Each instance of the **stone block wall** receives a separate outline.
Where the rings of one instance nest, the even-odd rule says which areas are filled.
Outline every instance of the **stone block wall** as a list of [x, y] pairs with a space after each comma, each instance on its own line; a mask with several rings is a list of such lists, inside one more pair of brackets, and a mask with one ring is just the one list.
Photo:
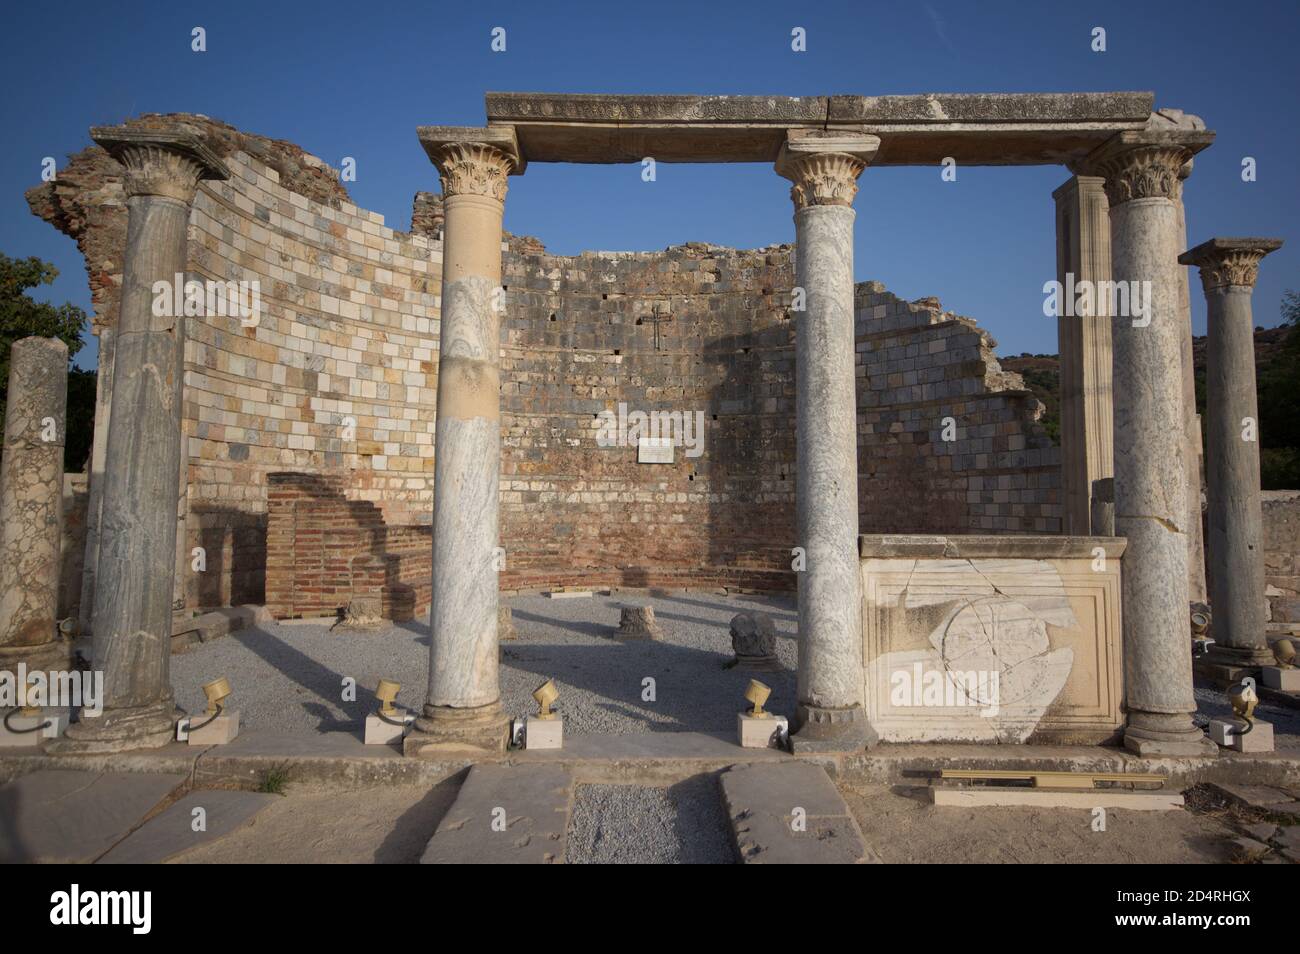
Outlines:
[[[790, 589], [794, 522], [794, 324], [788, 309], [794, 277], [791, 245], [739, 251], [694, 243], [657, 252], [551, 256], [536, 239], [510, 236], [502, 252], [507, 312], [502, 324], [502, 543], [506, 550], [503, 589], [579, 584], [731, 586], [746, 589]], [[286, 602], [278, 574], [288, 556], [272, 545], [272, 474], [293, 473], [323, 478], [313, 490], [330, 503], [367, 504], [389, 534], [385, 547], [427, 536], [432, 503], [442, 215], [437, 195], [417, 194], [411, 234], [388, 229], [380, 215], [354, 207], [329, 167], [291, 145], [239, 132], [212, 120], [187, 117], [233, 170], [229, 182], [202, 184], [190, 219], [190, 278], [260, 282], [262, 311], [256, 326], [212, 315], [187, 319], [184, 423], [188, 452], [180, 597], [188, 607], [273, 602], [290, 615], [332, 612], [347, 601]], [[934, 300], [905, 303], [874, 282], [857, 287], [857, 337], [862, 532], [1053, 532], [1059, 529], [1059, 460], [1036, 422], [1040, 405], [993, 358], [993, 342], [972, 321], [943, 311]], [[101, 462], [111, 394], [111, 357], [126, 216], [115, 165], [95, 146], [72, 158], [56, 180], [27, 194], [34, 211], [73, 237], [87, 256], [102, 358], [97, 457]], [[597, 445], [598, 414], [628, 408], [704, 414], [703, 454], [689, 458], [679, 446], [670, 464], [638, 464], [636, 447]], [[365, 536], [352, 533], [332, 561], [374, 556]], [[206, 570], [189, 570], [194, 547], [204, 549]], [[955, 418], [955, 440], [943, 441], [943, 417]]]
[[1266, 590], [1270, 613], [1269, 633], [1277, 635], [1293, 634], [1300, 635], [1300, 490], [1264, 491], [1262, 504], [1264, 537]]

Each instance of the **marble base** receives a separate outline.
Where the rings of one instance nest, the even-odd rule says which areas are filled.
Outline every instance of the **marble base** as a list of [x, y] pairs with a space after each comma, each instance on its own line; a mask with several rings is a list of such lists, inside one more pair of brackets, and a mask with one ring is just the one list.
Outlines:
[[388, 722], [377, 713], [371, 713], [366, 716], [364, 734], [364, 745], [390, 744], [401, 740], [409, 730], [415, 718], [414, 714], [400, 707], [393, 707], [397, 710], [395, 715], [387, 717]]
[[529, 750], [546, 749], [561, 749], [563, 744], [563, 719], [558, 717], [551, 719], [544, 719], [534, 716], [530, 716], [525, 720], [524, 735], [524, 747]]
[[[240, 714], [238, 710], [227, 710], [213, 720], [207, 721], [210, 717], [206, 713], [181, 721], [177, 727], [177, 737], [179, 741], [187, 741], [189, 745], [216, 745], [227, 744], [235, 739], [239, 731]], [[201, 724], [196, 730], [188, 728], [191, 722]]]
[[1272, 724], [1256, 720], [1250, 732], [1242, 733], [1243, 723], [1238, 720], [1227, 720], [1215, 719], [1209, 723], [1209, 737], [1215, 744], [1239, 752], [1245, 753], [1274, 751], [1274, 736]]
[[796, 711], [798, 728], [790, 737], [792, 752], [821, 753], [854, 752], [873, 747], [880, 739], [867, 721], [864, 709], [860, 706], [838, 709], [829, 709], [800, 703]]
[[0, 748], [39, 746], [44, 740], [59, 738], [71, 722], [71, 709], [64, 707], [43, 708], [38, 715], [14, 714], [7, 719], [7, 724], [0, 721]]
[[24, 663], [28, 671], [50, 671], [65, 672], [75, 668], [72, 644], [60, 639], [33, 646], [0, 646], [0, 671], [17, 672], [19, 663]]
[[737, 729], [739, 745], [744, 748], [782, 748], [784, 739], [788, 736], [788, 720], [784, 717], [769, 715], [765, 718], [757, 718], [742, 712], [737, 714]]
[[1180, 757], [1217, 756], [1218, 748], [1212, 740], [1202, 734], [1199, 739], [1192, 738], [1185, 740], [1152, 739], [1137, 737], [1126, 731], [1123, 742], [1125, 749], [1142, 757]]
[[1275, 666], [1263, 666], [1260, 672], [1261, 682], [1265, 687], [1288, 692], [1300, 692], [1300, 669], [1285, 669]]
[[163, 702], [148, 706], [128, 708], [106, 709], [97, 717], [83, 716], [68, 726], [62, 737], [50, 741], [45, 747], [45, 753], [53, 755], [99, 754], [158, 748], [169, 744], [174, 738], [176, 715], [174, 703], [170, 698]]
[[443, 755], [468, 755], [505, 752], [509, 737], [509, 723], [503, 714], [498, 701], [485, 706], [469, 709], [425, 705], [421, 715], [416, 718], [403, 740], [404, 755], [418, 757], [437, 757]]

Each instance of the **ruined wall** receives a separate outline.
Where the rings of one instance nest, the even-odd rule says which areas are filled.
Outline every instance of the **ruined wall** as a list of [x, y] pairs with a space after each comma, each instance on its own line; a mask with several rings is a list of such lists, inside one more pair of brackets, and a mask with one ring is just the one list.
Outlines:
[[1300, 636], [1300, 490], [1264, 491], [1262, 497], [1266, 594], [1269, 605], [1269, 634], [1278, 636], [1287, 635]]
[[[794, 544], [794, 327], [788, 308], [794, 271], [790, 245], [743, 251], [691, 244], [653, 253], [549, 255], [537, 240], [512, 236], [503, 250], [507, 313], [502, 323], [502, 542], [507, 554], [502, 586], [511, 589], [571, 583], [723, 585], [755, 589], [792, 587], [789, 551]], [[351, 206], [328, 167], [291, 146], [191, 119], [232, 168], [231, 181], [201, 185], [191, 220], [189, 266], [195, 278], [260, 282], [263, 313], [255, 326], [215, 316], [187, 319], [184, 431], [188, 448], [183, 597], [189, 607], [268, 600], [268, 486], [280, 472], [326, 476], [348, 501], [370, 504], [389, 528], [427, 524], [431, 515], [442, 216], [437, 196], [417, 195], [410, 235], [385, 228], [382, 216]], [[936, 301], [902, 302], [877, 283], [859, 284], [856, 301], [862, 527], [865, 532], [1058, 532], [1058, 457], [1036, 423], [1039, 406], [993, 358], [991, 340], [969, 320], [941, 310]], [[95, 147], [78, 154], [55, 182], [29, 192], [32, 210], [75, 237], [87, 258], [102, 345], [112, 335], [126, 215], [114, 165]], [[692, 458], [677, 447], [672, 464], [639, 464], [636, 447], [598, 447], [598, 415], [623, 403], [631, 410], [704, 412], [703, 455]], [[207, 569], [191, 573], [189, 550], [204, 547]], [[107, 387], [101, 402], [96, 435], [107, 428]], [[954, 418], [954, 441], [943, 440], [944, 417]]]

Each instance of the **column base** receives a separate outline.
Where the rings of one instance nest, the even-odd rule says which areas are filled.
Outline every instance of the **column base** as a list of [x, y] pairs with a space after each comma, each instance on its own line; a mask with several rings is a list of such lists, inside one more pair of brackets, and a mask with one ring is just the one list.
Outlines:
[[1276, 664], [1273, 654], [1267, 647], [1238, 648], [1219, 644], [1214, 644], [1205, 655], [1203, 661], [1207, 665], [1229, 669], [1254, 670], [1254, 675], [1258, 675], [1257, 670], [1263, 666]]
[[72, 644], [59, 638], [50, 642], [28, 646], [0, 646], [0, 670], [17, 673], [19, 664], [25, 664], [27, 671], [69, 671], [75, 668]]
[[509, 739], [509, 721], [504, 717], [499, 701], [484, 706], [472, 708], [460, 708], [425, 705], [422, 714], [414, 720], [411, 730], [403, 740], [403, 755], [426, 758], [444, 756], [469, 756], [504, 753]]
[[163, 747], [175, 738], [176, 708], [171, 698], [163, 702], [147, 706], [105, 710], [99, 717], [84, 717], [69, 725], [62, 737], [47, 744], [44, 752], [54, 755], [102, 754]]
[[799, 727], [790, 737], [792, 751], [796, 753], [844, 753], [873, 748], [879, 741], [878, 735], [867, 721], [865, 711], [861, 705], [841, 708], [829, 708], [799, 703], [795, 716]]
[[1124, 734], [1124, 749], [1143, 757], [1193, 757], [1200, 756], [1217, 757], [1218, 747], [1205, 734], [1202, 730], [1196, 727], [1187, 713], [1160, 713], [1130, 712]]

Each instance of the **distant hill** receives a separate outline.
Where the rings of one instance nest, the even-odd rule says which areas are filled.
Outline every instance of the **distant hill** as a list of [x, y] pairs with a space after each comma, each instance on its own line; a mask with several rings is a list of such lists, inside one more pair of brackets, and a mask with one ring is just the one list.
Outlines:
[[[1300, 489], [1300, 330], [1285, 325], [1274, 328], [1255, 330], [1257, 385], [1259, 390], [1262, 482], [1264, 489]], [[1047, 408], [1041, 422], [1055, 444], [1060, 442], [1059, 360], [1057, 355], [1023, 354], [998, 358], [1003, 370], [1020, 373], [1027, 386]], [[1198, 413], [1205, 414], [1205, 363], [1208, 338], [1193, 337]]]

